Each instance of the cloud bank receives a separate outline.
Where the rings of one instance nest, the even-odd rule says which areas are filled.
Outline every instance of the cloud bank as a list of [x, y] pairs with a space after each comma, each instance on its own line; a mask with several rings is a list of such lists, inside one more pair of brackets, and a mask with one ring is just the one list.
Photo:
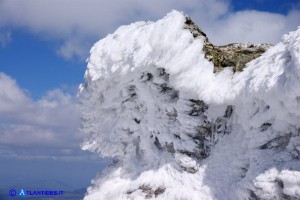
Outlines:
[[7, 75], [0, 72], [0, 157], [14, 157], [18, 159], [52, 159], [75, 160], [85, 159], [81, 155], [81, 151], [79, 145], [82, 140], [82, 136], [79, 132], [79, 113], [75, 97], [63, 92], [59, 89], [49, 91], [45, 96], [38, 100], [34, 100], [21, 88], [17, 85], [16, 81]]
[[216, 44], [222, 44], [234, 42], [248, 42], [260, 43], [264, 42], [271, 43], [275, 43], [279, 41], [281, 35], [295, 29], [299, 25], [300, 13], [299, 6], [295, 5], [286, 15], [266, 12], [262, 12], [251, 10], [246, 10], [237, 12], [233, 11], [230, 2], [225, 0], [213, 0], [209, 1], [201, 0], [190, 0], [186, 1], [174, 0], [166, 0], [162, 1], [158, 0], [149, 1], [143, 0], [117, 0], [113, 1], [105, 0], [73, 0], [72, 2], [65, 0], [54, 0], [50, 1], [42, 0], [37, 1], [33, 0], [20, 1], [14, 0], [2, 0], [0, 3], [0, 27], [23, 28], [46, 39], [54, 40], [60, 42], [60, 46], [56, 53], [66, 59], [71, 59], [75, 57], [86, 58], [88, 50], [95, 41], [113, 31], [122, 24], [126, 24], [140, 20], [155, 20], [162, 17], [172, 9], [181, 10], [192, 17], [208, 35], [212, 42]]

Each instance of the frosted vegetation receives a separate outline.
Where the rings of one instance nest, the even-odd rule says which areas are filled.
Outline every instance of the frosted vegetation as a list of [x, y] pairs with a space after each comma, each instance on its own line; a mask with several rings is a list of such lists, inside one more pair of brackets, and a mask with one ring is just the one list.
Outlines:
[[300, 29], [283, 36], [282, 41], [255, 59], [248, 63], [242, 72], [235, 72], [230, 66], [214, 74], [214, 65], [205, 56], [203, 49], [206, 38], [202, 35], [194, 37], [186, 23], [188, 18], [180, 12], [174, 11], [156, 22], [139, 22], [126, 26], [122, 26], [110, 35], [96, 43], [92, 49], [85, 75], [86, 82], [80, 86], [79, 98], [81, 102], [82, 132], [87, 136], [81, 148], [97, 153], [102, 156], [111, 158], [115, 161], [95, 178], [84, 200], [131, 199], [154, 199], [187, 200], [212, 199], [222, 200], [261, 199], [300, 199]]

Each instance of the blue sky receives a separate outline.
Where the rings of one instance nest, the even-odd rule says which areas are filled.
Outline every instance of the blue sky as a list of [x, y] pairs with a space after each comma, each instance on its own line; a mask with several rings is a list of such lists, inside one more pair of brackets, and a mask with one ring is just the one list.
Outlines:
[[286, 1], [278, 0], [247, 0], [249, 1], [243, 0], [232, 0], [231, 3], [233, 10], [237, 11], [244, 10], [249, 10], [249, 9], [267, 12], [277, 13], [284, 14], [286, 15], [293, 7], [297, 7], [297, 3], [299, 7], [299, 0], [284, 0]]
[[6, 47], [0, 49], [0, 62], [1, 70], [15, 79], [21, 87], [27, 90], [34, 99], [40, 98], [46, 93], [44, 92], [56, 88], [61, 88], [68, 89], [66, 87], [75, 91], [75, 87], [81, 82], [83, 81], [83, 76], [85, 68], [85, 62], [82, 60], [66, 60], [56, 55], [55, 50], [57, 44], [42, 39], [35, 35], [31, 34], [24, 30], [14, 30], [10, 33], [12, 39]]
[[[89, 50], [95, 42], [122, 25], [141, 20], [157, 20], [173, 9], [184, 11], [206, 32], [211, 41], [216, 44], [223, 44], [235, 42], [274, 43], [279, 42], [282, 35], [296, 29], [300, 24], [300, 5], [299, 0], [227, 0], [191, 0], [187, 1], [167, 0], [155, 0], [151, 1], [135, 0], [118, 0], [114, 1], [102, 0], [73, 0], [71, 5], [67, 0], [38, 1], [30, 0], [1, 0], [0, 5], [0, 163], [6, 163], [0, 169], [0, 187], [7, 186], [19, 180], [37, 181], [52, 177], [77, 187], [87, 186], [93, 175], [104, 167], [106, 162], [100, 159], [94, 154], [80, 151], [80, 143], [84, 140], [79, 131], [79, 112], [77, 107], [76, 92], [79, 84], [82, 83]], [[33, 178], [34, 171], [41, 171]]]

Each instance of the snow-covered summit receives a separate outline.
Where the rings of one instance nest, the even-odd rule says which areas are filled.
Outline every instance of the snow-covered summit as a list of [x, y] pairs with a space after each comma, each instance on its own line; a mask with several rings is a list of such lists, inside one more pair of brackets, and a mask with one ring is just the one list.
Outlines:
[[214, 74], [214, 64], [206, 58], [204, 48], [208, 41], [204, 32], [196, 36], [187, 26], [187, 16], [174, 10], [158, 22], [139, 22], [121, 27], [112, 34], [96, 43], [92, 49], [85, 76], [86, 82], [80, 86], [79, 96], [81, 101], [82, 131], [87, 136], [81, 148], [115, 159], [113, 163], [95, 179], [86, 196], [85, 200], [114, 199], [218, 199], [224, 200], [245, 199], [300, 199], [300, 29], [283, 37], [281, 42], [268, 50], [261, 56], [248, 63], [242, 72], [234, 73], [230, 67]]

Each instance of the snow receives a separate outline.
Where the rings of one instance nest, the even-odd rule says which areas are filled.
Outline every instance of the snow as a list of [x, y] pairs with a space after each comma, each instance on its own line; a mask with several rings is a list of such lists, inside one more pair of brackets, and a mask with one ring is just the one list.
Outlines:
[[258, 58], [248, 63], [244, 71], [234, 74], [230, 68], [213, 74], [213, 64], [205, 59], [203, 49], [204, 37], [195, 38], [186, 27], [184, 14], [173, 10], [164, 18], [155, 22], [139, 22], [126, 26], [122, 26], [113, 33], [98, 42], [93, 46], [85, 75], [86, 82], [81, 85], [79, 95], [81, 103], [82, 131], [86, 136], [82, 149], [98, 153], [102, 156], [111, 158], [115, 161], [93, 180], [84, 200], [115, 199], [216, 199], [228, 200], [241, 199], [300, 199], [300, 29], [283, 36], [282, 41]]

